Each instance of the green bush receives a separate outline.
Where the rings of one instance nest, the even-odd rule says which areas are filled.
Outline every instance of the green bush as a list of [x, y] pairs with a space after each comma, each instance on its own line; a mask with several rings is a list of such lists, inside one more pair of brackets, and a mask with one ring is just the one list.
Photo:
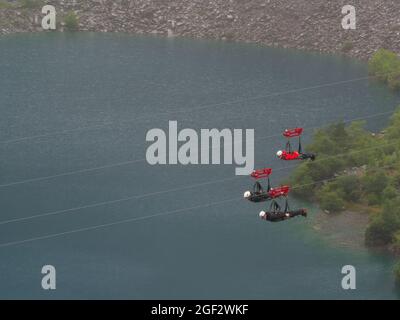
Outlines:
[[[386, 137], [390, 140], [395, 140], [395, 139], [400, 141], [400, 108], [398, 108], [394, 114], [392, 116], [390, 120], [390, 123], [387, 129], [386, 128], [386, 133], [385, 137]], [[391, 143], [393, 143], [393, 141], [388, 141]]]
[[394, 175], [393, 174], [392, 181], [393, 186], [396, 190], [400, 190], [400, 169], [399, 167]]
[[355, 202], [360, 200], [361, 194], [360, 180], [357, 176], [353, 175], [347, 175], [339, 177], [336, 181], [336, 184], [338, 188], [341, 192], [343, 198], [347, 201], [351, 201]]
[[391, 242], [392, 240], [392, 236], [387, 227], [387, 226], [381, 218], [375, 218], [368, 226], [365, 235], [365, 241], [366, 245], [371, 246], [378, 246], [385, 245]]
[[333, 155], [337, 149], [337, 147], [332, 139], [331, 139], [321, 131], [318, 131], [318, 133], [314, 135], [314, 139], [313, 143], [309, 146], [308, 145], [307, 150], [314, 152], [317, 152], [322, 155]]
[[344, 169], [345, 165], [344, 159], [341, 157], [337, 158], [331, 157], [325, 157], [320, 156], [316, 162], [310, 163], [310, 169], [309, 171], [311, 176], [314, 181], [318, 181], [331, 178], [333, 177], [335, 173], [339, 172], [340, 170]]
[[399, 194], [395, 187], [391, 185], [388, 185], [384, 190], [382, 194], [383, 198], [384, 201], [391, 200], [392, 200], [398, 197], [399, 195]]
[[355, 121], [350, 124], [350, 125], [346, 127], [347, 136], [349, 141], [352, 146], [369, 145], [373, 140], [370, 132], [369, 132], [365, 129], [366, 123], [365, 121]]
[[342, 122], [328, 126], [327, 128], [321, 129], [315, 131], [313, 139], [313, 143], [306, 148], [313, 152], [324, 155], [334, 155], [338, 153], [349, 146], [350, 137], [345, 124]]
[[303, 181], [302, 179], [302, 184], [295, 184], [292, 189], [293, 195], [300, 197], [304, 199], [313, 200], [314, 198], [314, 188], [316, 184], [315, 183], [311, 178], [312, 177], [304, 177]]
[[400, 286], [400, 261], [395, 265], [394, 269], [394, 273], [397, 286]]
[[397, 148], [394, 146], [389, 146], [385, 148], [385, 155], [382, 156], [382, 163], [384, 167], [390, 166], [397, 162], [398, 162], [399, 159], [395, 149]]
[[383, 170], [378, 170], [380, 171], [371, 172], [367, 172], [367, 174], [363, 177], [362, 181], [363, 189], [368, 193], [377, 195], [381, 195], [383, 191], [387, 186], [389, 179], [386, 174]]
[[305, 163], [303, 163], [296, 169], [292, 176], [290, 180], [290, 184], [292, 184], [293, 188], [293, 192], [294, 194], [303, 198], [310, 199], [313, 194], [313, 191], [316, 185], [315, 186], [315, 181], [311, 178], [309, 166]]
[[5, 0], [0, 0], [0, 9], [5, 9], [12, 8], [15, 6], [12, 3], [8, 2]]
[[369, 245], [385, 245], [391, 243], [393, 239], [395, 234], [400, 228], [400, 202], [398, 197], [397, 199], [386, 202], [384, 206], [381, 214], [374, 218], [367, 228], [365, 236], [366, 244]]
[[328, 129], [330, 134], [331, 139], [335, 142], [335, 144], [341, 148], [344, 148], [349, 146], [350, 137], [349, 137], [346, 126], [344, 122], [339, 122], [339, 123], [331, 125]]
[[378, 79], [387, 83], [389, 82], [389, 77], [392, 73], [400, 71], [400, 59], [397, 54], [391, 51], [384, 49], [380, 49], [373, 55], [369, 62], [368, 68], [369, 70], [369, 74], [376, 77]]
[[379, 196], [375, 194], [371, 194], [367, 196], [367, 202], [369, 206], [371, 206], [380, 205], [382, 202], [382, 198]]
[[394, 70], [388, 77], [388, 84], [391, 89], [396, 91], [400, 90], [400, 67], [398, 70]]
[[344, 52], [348, 52], [352, 50], [354, 48], [354, 44], [350, 41], [347, 41], [343, 43], [342, 47], [342, 51]]
[[345, 205], [344, 201], [343, 200], [337, 192], [329, 191], [331, 192], [321, 192], [319, 195], [320, 205], [323, 210], [327, 210], [331, 212], [339, 212], [343, 210]]
[[71, 11], [64, 17], [64, 20], [65, 26], [68, 31], [75, 31], [78, 29], [79, 25], [79, 21], [78, 17], [75, 12]]
[[25, 8], [29, 9], [42, 7], [44, 5], [44, 1], [40, 0], [20, 0], [20, 6], [21, 8]]
[[392, 246], [393, 250], [396, 254], [399, 254], [400, 252], [400, 230], [398, 230], [393, 236], [392, 242]]

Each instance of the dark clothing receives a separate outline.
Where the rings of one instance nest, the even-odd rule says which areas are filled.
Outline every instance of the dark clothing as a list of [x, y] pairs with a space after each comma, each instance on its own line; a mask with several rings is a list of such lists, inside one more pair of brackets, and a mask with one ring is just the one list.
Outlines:
[[253, 189], [253, 193], [256, 194], [260, 194], [264, 192], [263, 188], [259, 182], [258, 181], [254, 184]]
[[313, 162], [316, 158], [316, 155], [311, 153], [302, 153], [304, 154], [300, 154], [299, 158], [301, 158], [303, 160], [311, 159]]
[[251, 196], [248, 199], [249, 201], [258, 203], [259, 202], [264, 202], [270, 200], [271, 198], [268, 191], [264, 191], [264, 190], [260, 183], [258, 181], [254, 184], [253, 188], [253, 192], [251, 192]]
[[268, 201], [272, 199], [271, 198], [268, 192], [265, 192], [261, 193], [257, 193], [259, 194], [253, 193], [252, 193], [250, 197], [248, 199], [249, 201], [257, 203], [262, 202]]
[[289, 219], [299, 216], [307, 217], [307, 211], [304, 209], [300, 209], [300, 210], [284, 212], [275, 212], [277, 213], [267, 212], [266, 215], [265, 220], [272, 222], [280, 222]]
[[[302, 150], [302, 146], [301, 139], [299, 136], [299, 144], [297, 153], [299, 154], [298, 159], [303, 160], [311, 159], [313, 162], [316, 158], [316, 155], [311, 153], [303, 153]], [[290, 143], [290, 141], [288, 141], [286, 145], [285, 152], [289, 155], [288, 159], [283, 159], [286, 160], [295, 160], [295, 157], [290, 157], [291, 153], [292, 154], [297, 152], [292, 152], [292, 147]]]

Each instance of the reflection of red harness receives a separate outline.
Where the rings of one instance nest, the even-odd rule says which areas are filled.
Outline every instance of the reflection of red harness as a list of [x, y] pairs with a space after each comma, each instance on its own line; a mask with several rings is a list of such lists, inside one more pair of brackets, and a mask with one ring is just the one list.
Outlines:
[[279, 157], [283, 160], [291, 161], [292, 160], [298, 160], [300, 157], [300, 153], [297, 151], [290, 152], [284, 151], [282, 151], [282, 155]]

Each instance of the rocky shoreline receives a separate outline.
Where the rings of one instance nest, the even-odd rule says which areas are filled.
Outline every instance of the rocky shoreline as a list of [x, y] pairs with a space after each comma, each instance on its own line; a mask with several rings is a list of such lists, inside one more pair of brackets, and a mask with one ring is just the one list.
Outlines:
[[[378, 49], [384, 47], [400, 54], [400, 0], [355, 0], [351, 3], [357, 8], [357, 30], [344, 30], [341, 25], [342, 15], [341, 8], [349, 2], [342, 0], [327, 1], [323, 0], [215, 0], [211, 1], [193, 0], [59, 0], [50, 1], [46, 0], [42, 2], [56, 6], [58, 19], [70, 11], [74, 11], [79, 16], [79, 31], [108, 32], [124, 32], [136, 34], [155, 34], [165, 36], [176, 36], [257, 43], [264, 45], [315, 51], [317, 52], [342, 54], [360, 59], [366, 60]], [[0, 35], [26, 32], [43, 32], [41, 25], [41, 6], [24, 8], [18, 5], [18, 0], [1, 0], [3, 4], [10, 3], [16, 7], [0, 6]], [[58, 30], [63, 31], [62, 22]]]
[[344, 212], [337, 214], [327, 214], [321, 211], [318, 211], [313, 219], [312, 228], [320, 235], [330, 243], [339, 247], [361, 250], [367, 250], [367, 246], [365, 244], [365, 234], [369, 221], [369, 216], [368, 212], [346, 210]]

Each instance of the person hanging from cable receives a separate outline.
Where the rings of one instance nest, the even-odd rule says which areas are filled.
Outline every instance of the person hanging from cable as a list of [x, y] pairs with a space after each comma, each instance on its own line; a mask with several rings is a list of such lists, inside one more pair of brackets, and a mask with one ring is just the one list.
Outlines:
[[[251, 175], [251, 177], [255, 179], [256, 181], [253, 187], [252, 191], [246, 191], [244, 194], [244, 198], [250, 200], [248, 201], [256, 202], [260, 202], [265, 201], [270, 198], [269, 197], [268, 193], [271, 188], [270, 185], [270, 178], [269, 178], [272, 173], [272, 169], [268, 168], [263, 169], [259, 170], [254, 170]], [[265, 178], [266, 178], [268, 183], [267, 190], [265, 191], [261, 184], [261, 183], [257, 180]]]
[[[246, 191], [244, 194], [244, 198], [252, 202], [262, 202], [267, 201], [281, 197], [287, 195], [289, 192], [289, 186], [283, 186], [275, 188], [271, 188], [270, 177], [272, 173], [272, 169], [266, 168], [267, 169], [255, 170], [251, 175], [252, 178], [257, 179], [253, 187], [252, 191]], [[268, 188], [264, 189], [261, 184], [258, 180], [263, 178], [267, 178], [267, 187]]]
[[287, 197], [286, 198], [284, 211], [279, 204], [276, 200], [272, 200], [268, 211], [261, 211], [259, 215], [261, 219], [271, 222], [280, 222], [296, 217], [300, 216], [307, 217], [307, 210], [305, 209], [292, 210], [290, 209]]
[[[313, 161], [316, 159], [316, 155], [312, 153], [303, 153], [302, 151], [301, 136], [303, 132], [303, 128], [297, 128], [293, 129], [286, 129], [283, 134], [288, 140], [286, 144], [285, 150], [279, 150], [277, 153], [277, 157], [281, 159], [282, 160], [288, 161], [297, 160], [305, 160], [309, 159]], [[298, 150], [296, 151], [292, 150], [290, 139], [295, 137], [299, 137]]]

